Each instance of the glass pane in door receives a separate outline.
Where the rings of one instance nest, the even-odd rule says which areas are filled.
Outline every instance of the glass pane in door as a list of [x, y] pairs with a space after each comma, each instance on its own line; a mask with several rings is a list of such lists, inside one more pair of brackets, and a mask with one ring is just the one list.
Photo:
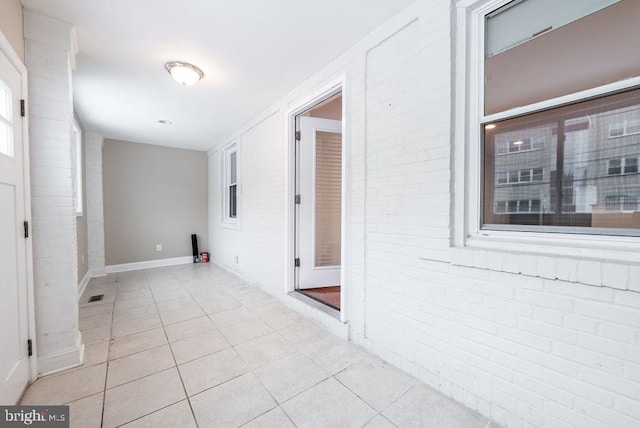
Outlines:
[[315, 267], [339, 266], [341, 262], [341, 203], [342, 161], [341, 157], [342, 147], [341, 134], [332, 132], [316, 131], [315, 152], [315, 184], [314, 188], [315, 198]]

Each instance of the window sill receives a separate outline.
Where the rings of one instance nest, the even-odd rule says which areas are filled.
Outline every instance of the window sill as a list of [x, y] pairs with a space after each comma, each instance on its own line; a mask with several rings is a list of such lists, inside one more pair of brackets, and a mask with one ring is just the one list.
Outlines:
[[559, 236], [555, 234], [534, 234], [539, 236], [528, 234], [504, 232], [473, 236], [467, 239], [465, 247], [454, 247], [451, 252], [451, 263], [455, 265], [524, 275], [548, 279], [582, 283], [594, 286], [600, 286], [624, 290], [640, 291], [640, 241], [636, 238], [616, 240], [609, 237]]

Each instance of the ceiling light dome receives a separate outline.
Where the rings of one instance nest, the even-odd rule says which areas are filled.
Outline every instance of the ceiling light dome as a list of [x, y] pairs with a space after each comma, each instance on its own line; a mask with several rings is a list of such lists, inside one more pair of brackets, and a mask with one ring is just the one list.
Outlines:
[[165, 64], [165, 68], [171, 75], [176, 81], [185, 86], [194, 84], [200, 80], [204, 75], [202, 71], [197, 67], [191, 64], [185, 62], [177, 61], [173, 61]]

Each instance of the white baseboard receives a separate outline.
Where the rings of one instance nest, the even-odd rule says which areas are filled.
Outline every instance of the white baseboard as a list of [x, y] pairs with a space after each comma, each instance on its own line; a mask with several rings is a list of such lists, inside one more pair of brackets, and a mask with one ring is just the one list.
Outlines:
[[102, 277], [107, 275], [107, 273], [106, 268], [102, 267], [103, 268], [93, 269], [89, 269], [90, 274], [91, 278], [98, 277]]
[[83, 278], [80, 282], [78, 288], [78, 299], [81, 299], [80, 298], [84, 292], [90, 280], [93, 276], [92, 271], [88, 270]]
[[38, 356], [37, 362], [38, 372], [38, 377], [44, 376], [83, 365], [85, 345], [82, 344], [81, 333], [79, 333], [76, 345], [70, 348], [44, 356]]
[[129, 271], [145, 269], [163, 267], [194, 263], [193, 262], [193, 256], [186, 256], [184, 257], [180, 257], [147, 261], [122, 264], [106, 266], [106, 273], [112, 273]]

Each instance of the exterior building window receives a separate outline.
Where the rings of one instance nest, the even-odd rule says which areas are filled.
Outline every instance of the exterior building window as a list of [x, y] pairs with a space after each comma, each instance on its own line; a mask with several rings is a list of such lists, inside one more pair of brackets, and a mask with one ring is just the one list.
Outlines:
[[[637, 168], [640, 155], [640, 86], [620, 83], [630, 76], [640, 77], [640, 57], [632, 59], [625, 55], [610, 56], [610, 52], [631, 49], [632, 43], [625, 34], [636, 31], [637, 23], [628, 16], [640, 14], [640, 3], [632, 0], [602, 0], [582, 9], [579, 2], [545, 2], [545, 7], [535, 0], [512, 1], [488, 13], [483, 12], [485, 37], [480, 50], [484, 55], [480, 85], [480, 132], [482, 139], [481, 169], [483, 178], [480, 198], [482, 202], [480, 229], [639, 235], [640, 223], [637, 213], [640, 196], [640, 175]], [[588, 41], [594, 36], [603, 43], [586, 53], [582, 47], [597, 45]], [[599, 36], [592, 35], [592, 28], [600, 28]], [[597, 70], [590, 63], [607, 64]], [[561, 14], [565, 22], [556, 22]]]
[[640, 121], [632, 120], [634, 121], [625, 121], [618, 123], [614, 123], [610, 125], [609, 130], [609, 138], [614, 138], [626, 136], [631, 135], [640, 134]]
[[636, 196], [622, 195], [611, 195], [606, 197], [606, 211], [611, 212], [633, 212], [638, 210], [638, 202], [640, 198]]
[[608, 161], [607, 171], [608, 175], [617, 175], [638, 173], [638, 157], [630, 157], [610, 159]]
[[237, 193], [238, 184], [237, 151], [235, 142], [223, 149], [224, 175], [224, 186], [223, 193], [224, 197], [223, 206], [224, 211], [223, 216], [224, 221], [235, 222], [238, 215], [238, 191]]

